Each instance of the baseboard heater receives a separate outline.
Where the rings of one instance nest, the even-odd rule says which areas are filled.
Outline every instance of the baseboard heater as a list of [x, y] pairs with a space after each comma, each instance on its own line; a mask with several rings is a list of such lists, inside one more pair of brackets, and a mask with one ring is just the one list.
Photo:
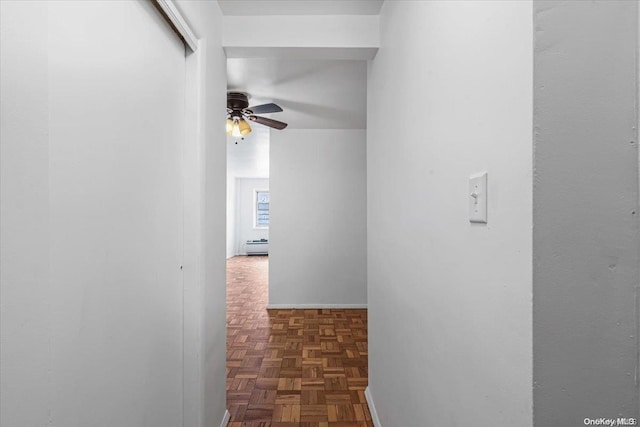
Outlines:
[[268, 239], [261, 239], [259, 240], [248, 240], [245, 245], [247, 255], [268, 255]]

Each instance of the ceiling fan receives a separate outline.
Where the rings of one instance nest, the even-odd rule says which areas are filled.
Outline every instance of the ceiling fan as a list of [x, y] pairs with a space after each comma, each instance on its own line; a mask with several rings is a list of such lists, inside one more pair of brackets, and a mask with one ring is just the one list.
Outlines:
[[251, 128], [249, 124], [245, 119], [276, 129], [281, 130], [287, 127], [287, 123], [255, 115], [256, 114], [263, 114], [279, 112], [283, 111], [281, 107], [274, 103], [270, 103], [249, 107], [248, 96], [246, 93], [238, 92], [227, 92], [227, 110], [226, 131], [228, 135], [236, 137], [243, 137], [247, 135], [251, 132]]

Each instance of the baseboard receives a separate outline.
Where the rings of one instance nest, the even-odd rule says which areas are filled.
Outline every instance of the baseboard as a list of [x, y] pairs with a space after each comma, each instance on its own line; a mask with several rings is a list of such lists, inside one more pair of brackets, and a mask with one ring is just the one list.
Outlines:
[[225, 410], [225, 415], [224, 413], [223, 419], [220, 425], [220, 427], [227, 427], [228, 424], [230, 420], [230, 414], [228, 410]]
[[381, 424], [379, 419], [377, 413], [371, 393], [371, 392], [368, 386], [365, 390], [365, 396], [369, 409], [374, 427], [381, 427]]
[[367, 304], [268, 304], [266, 309], [367, 309]]
[[244, 256], [249, 256], [245, 253], [237, 253], [226, 257], [227, 261], [228, 260], [235, 257]]

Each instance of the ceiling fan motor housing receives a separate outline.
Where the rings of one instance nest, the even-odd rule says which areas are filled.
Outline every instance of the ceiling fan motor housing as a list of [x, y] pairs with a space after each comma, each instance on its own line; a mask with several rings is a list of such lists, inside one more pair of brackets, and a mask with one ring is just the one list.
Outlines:
[[231, 122], [238, 122], [246, 124], [245, 119], [276, 129], [281, 130], [287, 127], [287, 123], [269, 118], [256, 115], [254, 114], [265, 114], [281, 112], [283, 111], [281, 107], [274, 103], [270, 103], [259, 105], [249, 107], [248, 98], [248, 94], [243, 92], [227, 92], [227, 119]]
[[234, 110], [241, 110], [246, 109], [249, 105], [248, 98], [245, 93], [237, 92], [228, 92], [227, 97], [227, 108]]

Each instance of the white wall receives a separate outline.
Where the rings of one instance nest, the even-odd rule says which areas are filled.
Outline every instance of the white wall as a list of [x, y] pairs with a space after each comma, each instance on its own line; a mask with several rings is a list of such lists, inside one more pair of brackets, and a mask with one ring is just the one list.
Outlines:
[[236, 246], [237, 248], [236, 217], [236, 179], [228, 173], [227, 176], [227, 197], [226, 201], [227, 205], [226, 220], [227, 225], [226, 234], [226, 259], [231, 258], [237, 254]]
[[[532, 71], [532, 5], [530, 1], [506, 2], [472, 1], [386, 1], [381, 12], [381, 48], [369, 68], [367, 133], [368, 209], [369, 386], [382, 426], [409, 426], [420, 420], [421, 425], [532, 426], [531, 286]], [[488, 225], [468, 223], [468, 175], [487, 170], [489, 178]]]
[[[239, 228], [243, 226], [238, 220], [244, 213], [238, 210], [238, 206], [242, 199], [237, 192], [242, 190], [237, 185], [237, 178], [261, 178], [269, 176], [269, 152], [270, 132], [268, 126], [252, 125], [252, 132], [242, 139], [227, 136], [227, 258], [242, 254], [244, 250], [243, 242], [251, 237], [246, 237], [250, 232], [243, 233], [245, 237], [240, 236]], [[261, 232], [261, 238], [267, 238], [269, 232]]]
[[572, 2], [549, 1], [535, 3], [535, 66], [534, 99], [535, 159], [533, 223], [533, 292], [534, 419], [536, 426], [563, 425], [581, 425], [585, 417], [638, 417], [640, 413], [638, 385], [634, 375], [638, 375], [638, 286], [640, 279], [638, 192], [638, 78], [637, 73], [638, 37], [638, 3], [625, 1], [597, 2]]
[[312, 130], [288, 129], [282, 132], [272, 132], [270, 156], [271, 163], [270, 190], [271, 203], [269, 300], [271, 305], [310, 305], [331, 304], [364, 305], [366, 301], [366, 163], [365, 132], [361, 130]]
[[[183, 424], [183, 395], [191, 397], [184, 406], [184, 425], [219, 426], [225, 411], [224, 204], [225, 161], [222, 122], [202, 119], [205, 111], [221, 117], [224, 111], [224, 56], [212, 22], [220, 17], [216, 2], [188, 3], [190, 16], [209, 21], [199, 26], [207, 48], [197, 65], [198, 94], [186, 124], [198, 123], [198, 129], [186, 133], [202, 142], [196, 152], [182, 144], [185, 139], [185, 96], [193, 101], [193, 82], [185, 88], [185, 49], [149, 2], [33, 2], [1, 2], [2, 213], [1, 370], [0, 424], [15, 426], [51, 425], [56, 426], [112, 425], [127, 426]], [[200, 356], [199, 371], [195, 376], [190, 361]], [[183, 358], [188, 361], [182, 378]], [[188, 313], [183, 320], [183, 302]]]
[[[3, 225], [3, 253], [13, 253], [17, 260], [3, 259], [3, 301], [14, 308], [3, 314], [3, 373], [3, 425], [45, 424], [49, 418], [56, 425], [72, 426], [102, 423], [124, 425], [174, 425], [182, 421], [182, 310], [181, 301], [182, 228], [181, 143], [184, 133], [184, 48], [149, 4], [134, 2], [112, 4], [63, 3], [30, 5], [42, 19], [32, 44], [17, 53], [25, 55], [3, 57], [3, 105], [11, 115], [3, 129], [3, 207], [9, 218]], [[38, 278], [30, 276], [28, 264], [18, 267], [19, 258], [43, 262], [21, 243], [21, 235], [12, 231], [30, 227], [31, 218], [18, 216], [18, 210], [42, 209], [47, 216], [43, 234], [47, 265], [42, 278], [48, 285], [43, 297]], [[31, 420], [29, 404], [20, 402], [20, 393], [13, 393], [14, 387], [22, 388], [28, 400], [30, 383], [13, 372], [24, 370], [31, 353], [45, 352], [47, 400], [32, 403], [36, 409], [47, 407], [45, 419]], [[26, 137], [18, 122], [29, 119], [47, 131], [47, 144], [32, 154], [46, 163], [45, 174], [22, 171], [19, 160], [30, 162], [19, 141]], [[32, 331], [22, 318], [20, 302], [28, 304], [29, 298], [43, 299], [44, 307], [32, 316], [46, 320], [46, 328], [40, 331], [40, 340], [23, 339]], [[41, 90], [40, 100], [48, 112], [48, 120], [27, 116], [31, 103], [19, 113], [13, 113], [12, 103], [20, 101], [21, 93], [32, 93]], [[29, 57], [45, 63], [46, 86], [28, 87], [20, 72], [33, 66]], [[19, 26], [3, 30], [3, 49], [13, 50], [15, 38], [26, 37]], [[22, 6], [10, 3], [2, 9], [3, 20], [21, 22]], [[13, 183], [34, 178], [39, 182], [33, 194], [29, 187], [15, 188]], [[14, 84], [25, 86], [5, 94]], [[113, 21], [121, 23], [116, 33], [112, 27]], [[14, 198], [20, 189], [23, 204]], [[32, 200], [31, 195], [43, 195], [47, 198]], [[164, 70], [150, 76], [149, 69]]]
[[[226, 58], [221, 46], [221, 23], [222, 17], [217, 1], [188, 1], [180, 0], [178, 6], [200, 40], [201, 47], [196, 58], [198, 87], [191, 92], [197, 106], [197, 139], [199, 158], [197, 165], [197, 186], [193, 187], [190, 181], [185, 182], [185, 193], [197, 191], [195, 207], [198, 211], [199, 227], [192, 231], [192, 240], [200, 236], [198, 256], [191, 261], [198, 280], [190, 287], [185, 286], [185, 330], [197, 335], [197, 340], [185, 339], [185, 343], [196, 342], [199, 359], [185, 357], [185, 410], [190, 409], [195, 412], [195, 418], [185, 419], [185, 425], [193, 426], [220, 427], [226, 408], [226, 265], [225, 260], [226, 206], [221, 201], [226, 199], [226, 155], [224, 121], [216, 118], [225, 116], [226, 84]], [[194, 165], [187, 164], [186, 170], [193, 171]], [[187, 213], [190, 206], [184, 206]]]
[[[377, 15], [329, 15], [325, 14], [311, 15], [279, 15], [259, 15], [225, 16], [223, 20], [223, 46], [228, 47], [257, 47], [261, 48], [300, 47], [304, 48], [319, 47], [352, 48], [376, 48], [379, 43], [379, 21]], [[251, 31], [238, 31], [237, 29], [243, 26], [251, 27]]]
[[[337, 14], [297, 15], [272, 13], [267, 15], [224, 16], [223, 45], [228, 58], [258, 58], [275, 57], [285, 59], [328, 60], [367, 60], [373, 58], [379, 45], [379, 21], [377, 15], [343, 15]], [[246, 4], [246, 8], [257, 9], [261, 6], [255, 3]], [[312, 2], [302, 2], [307, 10], [313, 7]], [[279, 4], [290, 11], [289, 2]], [[251, 31], [237, 31], [239, 27], [251, 28]]]
[[269, 229], [254, 228], [254, 203], [256, 190], [269, 190], [269, 179], [261, 178], [240, 178], [236, 180], [236, 188], [237, 206], [235, 211], [236, 215], [236, 234], [237, 238], [236, 247], [236, 254], [246, 255], [246, 251], [245, 242], [248, 240], [269, 239]]
[[0, 424], [19, 427], [46, 425], [50, 416], [51, 376], [51, 296], [49, 272], [49, 199], [48, 108], [47, 33], [48, 11], [44, 3], [34, 2], [0, 2], [0, 219]]

